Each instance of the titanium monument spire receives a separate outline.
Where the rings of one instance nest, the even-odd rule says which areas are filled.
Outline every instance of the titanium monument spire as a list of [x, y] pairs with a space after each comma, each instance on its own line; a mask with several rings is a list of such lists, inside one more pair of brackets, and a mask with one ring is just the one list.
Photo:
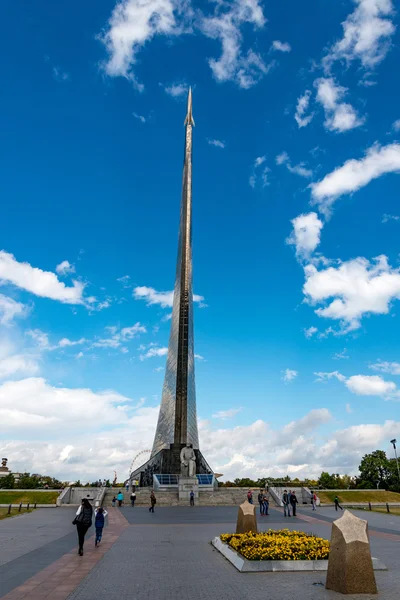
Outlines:
[[182, 191], [178, 251], [171, 326], [166, 368], [160, 411], [151, 457], [153, 457], [162, 450], [174, 446], [176, 450], [186, 444], [192, 444], [194, 449], [199, 450], [196, 407], [194, 359], [193, 310], [192, 270], [192, 131], [194, 124], [192, 113], [192, 92], [190, 87], [188, 94], [187, 113], [185, 121], [185, 140]]

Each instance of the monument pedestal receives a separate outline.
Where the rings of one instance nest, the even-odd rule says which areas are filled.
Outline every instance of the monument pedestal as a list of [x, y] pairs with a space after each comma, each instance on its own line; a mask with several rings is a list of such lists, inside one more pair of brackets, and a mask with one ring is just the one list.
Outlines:
[[197, 477], [188, 477], [180, 475], [179, 478], [179, 500], [186, 501], [189, 503], [190, 499], [190, 492], [193, 491], [195, 500], [199, 499], [199, 486]]

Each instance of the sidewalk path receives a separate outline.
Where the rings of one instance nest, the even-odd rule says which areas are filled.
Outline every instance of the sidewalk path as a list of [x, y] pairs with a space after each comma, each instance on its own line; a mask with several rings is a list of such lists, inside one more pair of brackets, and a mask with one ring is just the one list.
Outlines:
[[[53, 557], [53, 561], [30, 576], [12, 587], [0, 600], [40, 599], [57, 600], [101, 600], [133, 598], [137, 600], [171, 600], [171, 598], [201, 600], [230, 600], [238, 596], [243, 600], [280, 600], [289, 595], [297, 600], [338, 600], [338, 595], [324, 588], [326, 574], [317, 572], [241, 574], [211, 546], [210, 540], [217, 535], [234, 530], [238, 507], [157, 507], [154, 515], [149, 513], [147, 508], [138, 507], [109, 510], [109, 527], [105, 530], [104, 541], [99, 548], [95, 548], [93, 537], [86, 539], [84, 557], [77, 556], [76, 533], [66, 535], [15, 559], [0, 567], [0, 582], [5, 568], [12, 569], [14, 564], [38, 553], [67, 541], [71, 546], [63, 555]], [[398, 552], [400, 536], [397, 520], [391, 534], [386, 533], [393, 517], [373, 514], [377, 528], [370, 527], [372, 554], [383, 561], [390, 569], [386, 572], [376, 572], [380, 600], [397, 600], [400, 586], [400, 574]], [[287, 527], [314, 533], [329, 538], [332, 520], [341, 515], [325, 513], [323, 509], [316, 514], [306, 508], [300, 508], [297, 518], [284, 518], [281, 509], [271, 509], [269, 517], [258, 517], [259, 530]], [[22, 526], [14, 519], [18, 532]], [[60, 526], [60, 536], [65, 530]], [[4, 552], [0, 545], [0, 557]], [[71, 514], [68, 519], [70, 531]], [[351, 600], [359, 597], [349, 596]]]

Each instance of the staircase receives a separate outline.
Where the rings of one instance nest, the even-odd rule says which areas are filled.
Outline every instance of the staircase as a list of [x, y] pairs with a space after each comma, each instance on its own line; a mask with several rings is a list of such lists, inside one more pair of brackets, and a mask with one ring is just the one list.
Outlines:
[[[228, 488], [222, 487], [215, 490], [199, 491], [199, 500], [196, 500], [196, 505], [205, 506], [238, 506], [247, 500], [247, 488]], [[156, 491], [157, 506], [186, 506], [189, 502], [178, 500], [178, 490], [173, 490], [169, 491]], [[118, 492], [122, 491], [124, 495], [124, 505], [130, 505], [130, 493], [121, 488], [108, 488], [103, 501], [103, 507], [110, 507], [113, 496], [117, 496]], [[150, 499], [151, 487], [136, 489], [136, 499], [135, 506], [150, 506]], [[253, 490], [253, 503], [258, 506], [257, 496], [259, 490]], [[278, 506], [270, 494], [270, 506]]]

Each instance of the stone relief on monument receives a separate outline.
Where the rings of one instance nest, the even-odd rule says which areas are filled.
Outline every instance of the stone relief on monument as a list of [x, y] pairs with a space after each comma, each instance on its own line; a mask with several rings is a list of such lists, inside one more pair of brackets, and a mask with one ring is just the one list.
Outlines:
[[183, 447], [180, 454], [181, 470], [181, 475], [185, 477], [196, 477], [196, 458], [195, 453], [190, 443], [185, 446], [187, 447]]

